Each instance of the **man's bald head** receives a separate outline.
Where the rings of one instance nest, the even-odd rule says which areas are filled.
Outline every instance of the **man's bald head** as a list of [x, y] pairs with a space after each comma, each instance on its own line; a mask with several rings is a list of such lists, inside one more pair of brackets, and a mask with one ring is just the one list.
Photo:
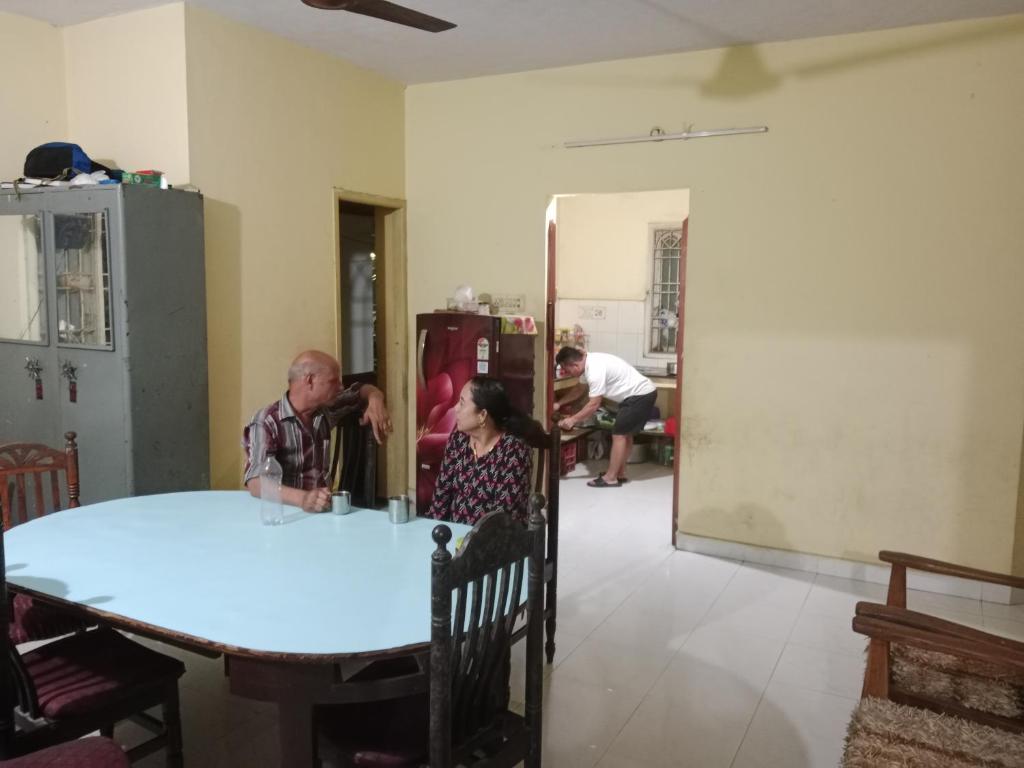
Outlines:
[[288, 371], [288, 379], [289, 383], [303, 379], [309, 375], [326, 375], [340, 373], [340, 366], [336, 359], [329, 354], [316, 350], [307, 350], [298, 355], [291, 364]]

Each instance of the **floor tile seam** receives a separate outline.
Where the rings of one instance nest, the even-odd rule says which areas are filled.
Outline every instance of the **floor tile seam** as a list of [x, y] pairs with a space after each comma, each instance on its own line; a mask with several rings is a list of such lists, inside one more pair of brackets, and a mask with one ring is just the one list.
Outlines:
[[594, 765], [599, 764], [609, 752], [617, 739], [636, 714], [639, 709], [648, 698], [655, 687], [665, 674], [668, 668], [679, 652], [678, 648], [674, 653], [670, 655], [659, 673], [648, 687], [644, 693], [625, 719], [623, 723], [610, 740], [604, 750], [598, 757]]
[[757, 703], [745, 728], [742, 736], [737, 745], [730, 764], [730, 768], [735, 768], [735, 764], [744, 743], [749, 733], [752, 724], [764, 700], [768, 688], [778, 669], [778, 666], [784, 653], [788, 641], [785, 641], [772, 667], [771, 672], [762, 688], [760, 696]]
[[763, 702], [768, 683], [766, 683], [762, 691], [757, 703], [752, 712], [745, 726], [742, 737], [738, 741], [729, 764], [730, 768], [734, 768], [736, 762], [742, 749], [743, 744], [748, 736], [751, 726]]
[[718, 603], [725, 591], [737, 576], [739, 569], [735, 569], [719, 590], [705, 612], [698, 621], [696, 626], [701, 626], [701, 624], [714, 607]]
[[840, 650], [835, 650], [834, 647], [824, 647], [810, 644], [796, 640], [787, 640], [783, 650], [790, 645], [800, 648], [838, 655], [853, 658], [861, 658], [866, 660], [866, 647], [864, 651]]
[[773, 674], [773, 678], [769, 680], [768, 687], [774, 682], [777, 685], [785, 686], [803, 691], [819, 694], [846, 701], [854, 704], [860, 701], [860, 695], [849, 696], [833, 691], [826, 691], [803, 684], [785, 680], [775, 680]]
[[784, 642], [789, 643], [798, 621], [807, 605], [811, 590], [808, 589], [797, 611], [796, 617], [795, 617]]
[[589, 632], [585, 633], [579, 643], [563, 658], [556, 664], [553, 665], [554, 670], [558, 668], [572, 657], [595, 632], [608, 621], [612, 614], [620, 608], [622, 604], [629, 596], [629, 595], [621, 602], [617, 603], [604, 617], [599, 623], [592, 628]]
[[[789, 643], [787, 634], [787, 638], [783, 643], [765, 683], [762, 688], [760, 696], [756, 705], [746, 726], [742, 737], [739, 741], [730, 764], [730, 768], [734, 766], [743, 744], [749, 733], [750, 728], [761, 706], [768, 688], [778, 669], [779, 664], [785, 651], [786, 645]], [[792, 626], [789, 633], [792, 634]], [[794, 628], [796, 623], [794, 619]]]

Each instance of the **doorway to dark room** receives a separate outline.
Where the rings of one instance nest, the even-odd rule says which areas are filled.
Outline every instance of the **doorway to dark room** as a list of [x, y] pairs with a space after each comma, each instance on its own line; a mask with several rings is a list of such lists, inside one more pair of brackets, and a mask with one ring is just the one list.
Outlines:
[[405, 234], [405, 202], [400, 200], [335, 189], [338, 306], [336, 320], [337, 355], [342, 367], [343, 383], [348, 386], [356, 382], [373, 384], [383, 392], [394, 428], [393, 435], [376, 450], [377, 499], [386, 499], [389, 495], [408, 492], [408, 401], [405, 372], [407, 309]]

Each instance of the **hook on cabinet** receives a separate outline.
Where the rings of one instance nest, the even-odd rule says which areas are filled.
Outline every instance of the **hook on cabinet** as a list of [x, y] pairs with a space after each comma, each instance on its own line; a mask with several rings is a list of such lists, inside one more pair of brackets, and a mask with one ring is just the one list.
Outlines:
[[77, 403], [77, 367], [68, 360], [64, 360], [61, 364], [61, 375], [68, 380], [69, 392], [69, 399], [71, 403]]
[[43, 400], [42, 374], [43, 368], [38, 358], [26, 357], [26, 363], [25, 368], [28, 372], [29, 377], [35, 381], [35, 395], [37, 400]]

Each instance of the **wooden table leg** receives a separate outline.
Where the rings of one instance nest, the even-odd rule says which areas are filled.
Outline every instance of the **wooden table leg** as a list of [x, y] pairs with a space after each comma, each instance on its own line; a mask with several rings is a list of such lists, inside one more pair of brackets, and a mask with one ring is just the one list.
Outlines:
[[318, 756], [316, 733], [314, 731], [314, 706], [308, 701], [285, 700], [278, 703], [279, 716], [280, 768], [319, 768], [320, 764]]

